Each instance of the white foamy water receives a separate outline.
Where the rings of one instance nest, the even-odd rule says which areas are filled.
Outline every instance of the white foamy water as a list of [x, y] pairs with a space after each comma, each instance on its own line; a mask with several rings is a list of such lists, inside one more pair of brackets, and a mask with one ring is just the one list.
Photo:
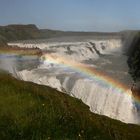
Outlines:
[[[112, 118], [122, 121], [128, 123], [140, 124], [140, 119], [139, 112], [135, 104], [135, 102], [132, 98], [130, 89], [127, 91], [123, 91], [116, 87], [110, 84], [104, 84], [99, 81], [89, 76], [85, 76], [83, 73], [79, 72], [72, 68], [69, 68], [68, 66], [57, 63], [54, 62], [56, 61], [44, 60], [43, 55], [40, 59], [40, 65], [36, 68], [31, 69], [29, 70], [25, 69], [17, 72], [18, 77], [23, 80], [27, 81], [31, 81], [35, 83], [49, 86], [57, 89], [57, 90], [65, 92], [65, 93], [82, 100], [86, 104], [89, 106], [91, 111], [98, 114], [105, 115]], [[85, 41], [65, 42], [55, 42], [57, 41], [52, 42], [34, 43], [30, 42], [26, 43], [27, 42], [15, 43], [11, 43], [8, 45], [15, 45], [19, 47], [26, 47], [28, 48], [33, 47], [37, 47], [41, 49], [45, 55], [49, 54], [53, 54], [53, 56], [62, 57], [69, 62], [69, 60], [79, 63], [83, 63], [92, 67], [101, 72], [105, 72], [109, 76], [113, 78], [130, 87], [132, 80], [128, 73], [128, 67], [126, 61], [127, 57], [123, 55], [122, 48], [122, 43], [120, 39], [92, 40], [90, 39]]]

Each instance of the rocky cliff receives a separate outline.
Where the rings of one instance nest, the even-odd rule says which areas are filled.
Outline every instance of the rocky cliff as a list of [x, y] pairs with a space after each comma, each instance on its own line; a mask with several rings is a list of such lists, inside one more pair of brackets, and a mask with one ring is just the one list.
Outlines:
[[129, 70], [130, 68], [129, 72], [133, 78], [134, 82], [134, 84], [132, 86], [132, 92], [134, 95], [135, 96], [139, 99], [140, 97], [140, 33], [138, 32], [133, 41], [131, 46], [129, 50], [129, 56], [128, 60]]

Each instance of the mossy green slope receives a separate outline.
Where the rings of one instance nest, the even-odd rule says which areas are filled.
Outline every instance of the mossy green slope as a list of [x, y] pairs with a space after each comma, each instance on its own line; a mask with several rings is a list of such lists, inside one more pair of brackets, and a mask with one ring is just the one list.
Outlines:
[[135, 125], [128, 125], [115, 120], [110, 119], [106, 117], [97, 115], [90, 112], [88, 107], [79, 100], [57, 91], [54, 89], [48, 87], [42, 86], [37, 85], [29, 82], [20, 81], [14, 78], [7, 74], [1, 73], [0, 76], [0, 139], [3, 140], [45, 140], [49, 139], [58, 140], [68, 139], [73, 140], [77, 139], [88, 140], [111, 140], [109, 139], [117, 140], [140, 140], [140, 127]]

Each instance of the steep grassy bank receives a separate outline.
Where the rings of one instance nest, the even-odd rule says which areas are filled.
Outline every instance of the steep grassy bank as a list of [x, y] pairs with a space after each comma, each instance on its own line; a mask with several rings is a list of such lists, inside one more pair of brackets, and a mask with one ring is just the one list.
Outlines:
[[81, 102], [80, 100], [72, 98], [49, 87], [41, 86], [31, 83], [17, 80], [9, 75], [4, 73], [0, 73], [0, 139], [5, 140], [44, 140], [51, 139], [56, 140], [69, 139], [76, 140], [74, 139], [93, 140], [111, 140], [109, 139], [118, 140], [140, 140], [140, 126], [132, 125], [128, 125], [115, 120], [113, 120], [103, 116], [96, 115], [90, 112], [88, 107]]

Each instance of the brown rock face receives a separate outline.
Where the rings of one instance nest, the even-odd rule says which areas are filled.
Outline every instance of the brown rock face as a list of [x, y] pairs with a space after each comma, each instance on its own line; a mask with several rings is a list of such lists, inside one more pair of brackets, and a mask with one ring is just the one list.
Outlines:
[[136, 97], [140, 99], [140, 81], [137, 82], [133, 84], [131, 89], [134, 97]]

